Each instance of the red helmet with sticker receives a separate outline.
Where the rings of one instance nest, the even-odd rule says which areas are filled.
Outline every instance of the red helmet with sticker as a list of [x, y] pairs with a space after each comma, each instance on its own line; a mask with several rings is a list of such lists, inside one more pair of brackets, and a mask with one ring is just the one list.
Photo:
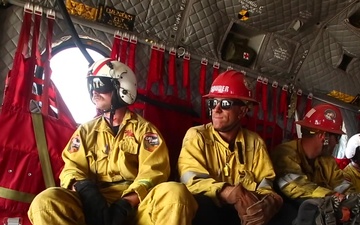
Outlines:
[[340, 134], [345, 134], [342, 130], [343, 119], [340, 111], [339, 108], [329, 104], [321, 104], [314, 107], [308, 111], [303, 119], [296, 122], [296, 123], [313, 131], [323, 131], [331, 133]]
[[252, 96], [252, 92], [248, 86], [248, 82], [245, 78], [244, 74], [240, 72], [233, 70], [229, 70], [220, 74], [213, 82], [211, 86], [210, 90], [208, 94], [202, 97], [209, 98], [224, 98], [239, 99], [244, 101], [248, 101], [255, 104], [259, 104]]

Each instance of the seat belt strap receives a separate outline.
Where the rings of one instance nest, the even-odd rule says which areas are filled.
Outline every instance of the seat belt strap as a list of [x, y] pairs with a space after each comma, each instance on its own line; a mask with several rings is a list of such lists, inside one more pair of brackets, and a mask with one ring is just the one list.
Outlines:
[[21, 202], [30, 203], [31, 203], [33, 199], [34, 199], [36, 195], [34, 194], [27, 193], [10, 189], [2, 187], [0, 187], [0, 197], [3, 198], [12, 200]]
[[32, 117], [33, 127], [34, 132], [38, 151], [43, 175], [46, 188], [47, 187], [54, 187], [55, 185], [51, 164], [48, 152], [47, 144], [45, 136], [42, 114], [36, 113], [31, 113]]

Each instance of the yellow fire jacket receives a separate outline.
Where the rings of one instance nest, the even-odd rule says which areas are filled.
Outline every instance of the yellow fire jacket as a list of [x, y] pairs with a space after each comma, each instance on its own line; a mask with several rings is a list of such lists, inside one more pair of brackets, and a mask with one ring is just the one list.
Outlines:
[[346, 178], [348, 180], [353, 184], [356, 190], [356, 192], [360, 193], [360, 171], [357, 170], [352, 164], [353, 163], [349, 163], [343, 170]]
[[192, 194], [202, 193], [217, 202], [217, 192], [221, 190], [225, 183], [234, 185], [240, 183], [247, 189], [251, 191], [256, 191], [261, 194], [272, 193], [272, 181], [276, 177], [264, 142], [258, 134], [245, 129], [240, 130], [236, 138], [234, 145], [234, 151], [231, 151], [228, 143], [224, 141], [214, 129], [211, 123], [207, 124], [190, 128], [184, 137], [183, 144], [178, 161], [178, 166], [181, 182], [186, 185]]
[[354, 191], [353, 185], [345, 179], [343, 171], [337, 166], [335, 159], [331, 156], [321, 156], [315, 159], [314, 168], [309, 164], [301, 145], [300, 139], [294, 140], [279, 145], [271, 152], [271, 156], [277, 177], [276, 179], [276, 183], [284, 194], [290, 198], [310, 198], [325, 197], [326, 195], [330, 195], [336, 192], [341, 193], [348, 193]]
[[79, 127], [63, 151], [62, 156], [65, 163], [64, 167], [60, 175], [61, 187], [68, 188], [74, 180], [92, 179], [98, 182], [107, 184], [115, 182], [121, 182], [129, 184], [128, 188], [124, 191], [122, 195], [132, 192], [136, 192], [141, 200], [144, 198], [151, 188], [158, 184], [167, 180], [170, 173], [170, 168], [168, 150], [163, 138], [156, 128], [150, 123], [140, 116], [130, 111], [127, 111], [117, 134], [113, 136], [113, 132], [103, 117], [99, 117]]

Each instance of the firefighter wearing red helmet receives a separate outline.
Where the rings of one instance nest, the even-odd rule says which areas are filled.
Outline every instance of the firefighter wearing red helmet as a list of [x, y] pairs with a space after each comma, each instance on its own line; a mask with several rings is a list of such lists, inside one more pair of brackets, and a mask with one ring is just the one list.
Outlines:
[[168, 149], [163, 137], [155, 126], [127, 107], [135, 102], [137, 93], [137, 83], [135, 75], [129, 67], [118, 61], [108, 58], [104, 58], [94, 63], [89, 69], [88, 78], [89, 93], [94, 104], [103, 114], [79, 126], [63, 152], [64, 167], [60, 175], [61, 187], [54, 187], [46, 189], [35, 197], [31, 204], [28, 214], [31, 223], [35, 225], [72, 225], [76, 224], [99, 225], [156, 225], [190, 225], [197, 208], [196, 201], [184, 185], [176, 182], [165, 182], [169, 179], [170, 167]]
[[301, 138], [289, 141], [276, 146], [271, 155], [276, 174], [276, 184], [287, 200], [299, 208], [298, 216], [295, 220], [294, 225], [300, 225], [314, 224], [314, 221], [323, 221], [323, 216], [337, 224], [359, 219], [350, 211], [359, 208], [357, 201], [358, 198], [352, 183], [345, 179], [344, 173], [338, 166], [332, 154], [333, 149], [338, 142], [340, 137], [343, 133], [342, 128], [343, 121], [340, 109], [330, 104], [321, 104], [314, 107], [307, 112], [304, 118], [296, 123], [300, 125], [302, 134]]
[[213, 81], [209, 93], [202, 97], [207, 98], [207, 103], [211, 116], [211, 123], [190, 128], [185, 135], [178, 162], [178, 166], [181, 182], [185, 184], [195, 197], [199, 207], [192, 225], [205, 224], [212, 224], [216, 225], [227, 224], [255, 224], [259, 225], [266, 224], [282, 206], [282, 198], [273, 190], [272, 185], [275, 175], [264, 141], [258, 134], [241, 127], [240, 121], [246, 114], [251, 106], [258, 103], [253, 97], [247, 81], [243, 73], [233, 70], [229, 70], [222, 73]]
[[346, 144], [345, 153], [346, 158], [350, 159], [351, 162], [344, 168], [344, 171], [347, 178], [353, 183], [355, 187], [357, 192], [360, 192], [360, 133], [357, 133], [350, 138]]

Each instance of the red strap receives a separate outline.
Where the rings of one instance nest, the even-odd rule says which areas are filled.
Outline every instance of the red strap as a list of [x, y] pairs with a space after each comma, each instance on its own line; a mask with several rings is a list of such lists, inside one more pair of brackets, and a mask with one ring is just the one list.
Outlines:
[[163, 71], [164, 65], [163, 67], [164, 61], [165, 46], [164, 45], [160, 45], [158, 51], [158, 56], [159, 58], [158, 63], [159, 61], [158, 70], [158, 79], [159, 89], [159, 93], [161, 96], [165, 95], [165, 91], [163, 77]]
[[120, 47], [121, 37], [119, 32], [116, 32], [114, 35], [113, 43], [111, 51], [110, 58], [114, 59], [118, 61], [120, 60], [120, 56], [119, 51], [120, 53]]
[[[201, 96], [205, 95], [206, 89], [206, 70], [208, 62], [209, 61], [205, 58], [202, 58], [201, 61], [200, 73], [199, 80], [199, 92]], [[201, 97], [201, 117], [202, 119], [206, 119], [207, 115], [206, 110], [206, 105], [205, 98]]]
[[268, 119], [268, 105], [267, 107], [268, 101], [268, 79], [266, 78], [265, 77], [262, 81], [262, 88], [261, 93], [262, 91], [262, 97], [261, 101], [263, 112], [263, 137], [265, 140], [266, 136], [267, 127]]
[[183, 57], [183, 87], [186, 88], [187, 98], [187, 100], [190, 104], [191, 102], [191, 95], [190, 78], [190, 67], [189, 63], [190, 59], [190, 53], [186, 52]]
[[[49, 103], [48, 99], [49, 101], [48, 91], [50, 87], [50, 81], [52, 72], [50, 67], [50, 63], [52, 46], [53, 28], [54, 22], [54, 18], [48, 16], [47, 22], [48, 28], [47, 27], [46, 43], [45, 62], [43, 63], [44, 67], [44, 83], [42, 95], [42, 104], [43, 102], [42, 110], [42, 114], [46, 116], [48, 115]], [[57, 108], [58, 108], [58, 106], [54, 104], [52, 105]]]
[[127, 63], [128, 65], [136, 75], [135, 70], [135, 55], [137, 43], [137, 37], [133, 35], [131, 35], [130, 38], [129, 45], [130, 43], [129, 52], [128, 59]]
[[312, 107], [312, 104], [313, 94], [311, 93], [309, 93], [307, 97], [305, 111], [306, 114]]
[[28, 46], [30, 38], [30, 34], [32, 19], [32, 7], [26, 7], [25, 5], [23, 17], [23, 22], [21, 27], [20, 34], [19, 38], [12, 68], [9, 72], [7, 78], [7, 83], [6, 90], [3, 101], [3, 105], [16, 105], [15, 101], [17, 101], [18, 92], [25, 92], [20, 84], [23, 75], [18, 74], [24, 69], [24, 55], [28, 55]]
[[[257, 79], [255, 90], [255, 97], [257, 101], [260, 101], [261, 99], [262, 83], [262, 79], [263, 79], [260, 75]], [[252, 126], [248, 128], [252, 130], [255, 131], [256, 131], [257, 127], [257, 122], [259, 109], [259, 105], [255, 105], [253, 109], [253, 124], [250, 125]]]
[[212, 81], [214, 81], [217, 77], [219, 74], [220, 63], [218, 62], [214, 62], [213, 65], [213, 70]]
[[[158, 64], [157, 51], [155, 47], [152, 47], [151, 48], [151, 52], [149, 64], [148, 76], [146, 86], [146, 91], [151, 91], [152, 86], [157, 80], [157, 74], [158, 68], [157, 70]], [[154, 46], [156, 44], [152, 45]]]
[[288, 107], [287, 100], [288, 90], [288, 86], [286, 85], [284, 85], [281, 92], [280, 99], [280, 106], [279, 113], [282, 113], [283, 117], [283, 137], [284, 139], [287, 129], [287, 122], [288, 118], [287, 117]]
[[277, 105], [278, 93], [277, 95], [278, 89], [278, 82], [274, 81], [272, 84], [272, 99], [273, 99], [272, 103], [272, 107], [273, 125], [274, 128], [272, 134], [271, 144], [271, 148], [272, 150], [275, 146], [275, 134], [276, 136], [275, 131], [277, 124], [277, 118], [278, 114], [277, 109]]
[[272, 84], [272, 97], [273, 95], [272, 110], [273, 120], [276, 124], [277, 122], [277, 114], [278, 116], [277, 107], [277, 101], [278, 97], [277, 93], [278, 89], [278, 82], [274, 81]]
[[120, 62], [124, 63], [125, 65], [126, 61], [127, 55], [127, 50], [129, 42], [129, 35], [125, 33], [122, 37], [121, 42], [120, 58]]
[[173, 87], [172, 88], [172, 92], [173, 96], [178, 96], [178, 90], [176, 78], [176, 49], [174, 48], [170, 48], [169, 53], [168, 71], [168, 78], [169, 86]]
[[161, 45], [153, 44], [151, 48], [151, 56], [149, 65], [148, 78], [146, 86], [146, 91], [151, 91], [152, 85], [157, 82], [159, 86], [159, 95], [163, 95], [165, 94], [163, 81], [162, 78], [163, 65], [164, 53], [165, 49], [163, 45]]

